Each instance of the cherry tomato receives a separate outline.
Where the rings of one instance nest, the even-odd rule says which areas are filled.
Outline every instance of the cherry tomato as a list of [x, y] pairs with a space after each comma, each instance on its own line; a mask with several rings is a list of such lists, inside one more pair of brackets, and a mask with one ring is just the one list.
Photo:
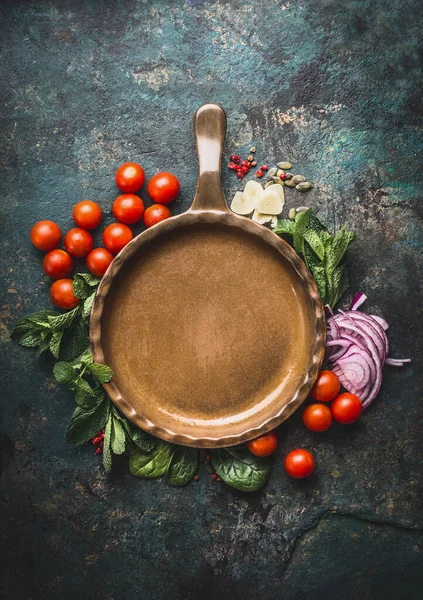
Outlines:
[[117, 221], [127, 224], [133, 224], [141, 220], [144, 214], [144, 204], [141, 198], [134, 194], [122, 194], [114, 201], [112, 209], [113, 214]]
[[86, 259], [86, 263], [89, 270], [94, 276], [102, 277], [113, 260], [114, 256], [107, 250], [103, 248], [96, 248], [89, 253]]
[[171, 213], [169, 209], [165, 206], [159, 204], [155, 204], [146, 209], [144, 216], [144, 222], [146, 227], [148, 228], [170, 217], [171, 217]]
[[102, 211], [99, 205], [92, 201], [88, 200], [84, 200], [75, 205], [73, 212], [73, 218], [79, 227], [86, 229], [93, 229], [97, 227], [100, 223], [102, 218]]
[[313, 398], [314, 399], [321, 402], [327, 402], [333, 400], [340, 390], [340, 382], [338, 378], [332, 371], [326, 370], [322, 370], [319, 374], [310, 393]]
[[73, 308], [78, 305], [79, 299], [75, 295], [73, 291], [73, 280], [66, 278], [64, 279], [59, 279], [53, 283], [50, 289], [50, 297], [53, 304], [59, 308], [68, 310]]
[[103, 235], [103, 242], [106, 247], [112, 254], [116, 254], [120, 252], [131, 240], [133, 236], [131, 229], [127, 225], [118, 223], [114, 223], [105, 228]]
[[343, 424], [351, 424], [358, 420], [362, 411], [362, 403], [357, 395], [350, 393], [343, 393], [336, 397], [331, 406], [333, 416], [335, 420]]
[[84, 257], [92, 250], [93, 246], [93, 239], [90, 233], [84, 229], [80, 228], [73, 228], [67, 232], [64, 239], [64, 243], [66, 251], [71, 255], [75, 257]]
[[319, 403], [309, 405], [304, 411], [303, 414], [303, 421], [306, 427], [312, 431], [319, 432], [324, 431], [328, 429], [332, 423], [332, 414], [330, 408], [326, 405]]
[[57, 224], [49, 220], [44, 220], [36, 223], [32, 228], [30, 234], [31, 241], [38, 249], [46, 252], [56, 248], [60, 242], [62, 234], [60, 229]]
[[148, 192], [150, 196], [156, 203], [163, 204], [167, 204], [174, 200], [179, 195], [180, 189], [180, 185], [178, 179], [171, 172], [161, 172], [151, 178], [148, 184]]
[[286, 471], [289, 476], [298, 479], [308, 477], [313, 473], [315, 466], [315, 461], [313, 455], [305, 449], [297, 449], [288, 453], [285, 459], [284, 465]]
[[274, 431], [269, 433], [248, 442], [247, 446], [250, 452], [256, 456], [268, 456], [272, 454], [276, 450], [278, 443], [277, 437]]
[[70, 255], [62, 249], [54, 249], [46, 254], [43, 261], [43, 269], [47, 276], [53, 279], [61, 279], [67, 277], [71, 272], [73, 268], [73, 261]]
[[143, 168], [135, 162], [128, 162], [119, 167], [116, 173], [116, 183], [120, 190], [127, 193], [133, 193], [138, 191], [144, 184], [145, 176]]

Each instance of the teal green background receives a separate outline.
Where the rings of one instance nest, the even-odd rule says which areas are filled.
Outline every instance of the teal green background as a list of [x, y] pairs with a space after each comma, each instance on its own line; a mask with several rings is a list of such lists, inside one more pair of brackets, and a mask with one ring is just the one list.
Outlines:
[[[1, 2], [0, 123], [1, 328], [2, 393], [0, 431], [3, 476], [1, 486], [2, 597], [9, 599], [120, 599], [319, 600], [379, 600], [417, 599], [423, 596], [422, 473], [422, 279], [423, 273], [422, 94], [422, 3], [376, 0], [222, 1], [19, 1]], [[412, 357], [411, 367], [385, 370], [383, 387], [376, 401], [354, 427], [337, 426], [320, 436], [304, 430], [299, 413], [278, 429], [279, 445], [270, 482], [264, 491], [250, 496], [233, 491], [201, 471], [199, 481], [184, 489], [171, 489], [162, 481], [141, 481], [129, 476], [126, 460], [119, 460], [108, 478], [91, 446], [71, 449], [64, 442], [65, 425], [73, 410], [73, 397], [53, 381], [51, 361], [9, 342], [9, 333], [18, 316], [48, 306], [48, 282], [41, 270], [41, 255], [30, 244], [28, 232], [38, 219], [56, 219], [64, 231], [72, 226], [71, 206], [85, 197], [99, 202], [111, 223], [111, 204], [117, 194], [113, 176], [118, 165], [130, 159], [141, 163], [149, 176], [160, 170], [171, 170], [181, 179], [181, 196], [171, 209], [175, 214], [187, 209], [194, 194], [197, 166], [191, 123], [194, 111], [205, 102], [220, 102], [229, 114], [225, 156], [256, 144], [259, 163], [289, 159], [315, 186], [305, 195], [287, 190], [287, 207], [310, 204], [333, 231], [346, 222], [359, 236], [350, 253], [351, 294], [361, 289], [370, 297], [365, 310], [388, 319], [392, 356]], [[296, 446], [310, 449], [317, 458], [316, 474], [307, 481], [290, 481], [283, 472], [283, 456]], [[223, 168], [223, 184], [228, 199], [239, 187], [236, 177]]]

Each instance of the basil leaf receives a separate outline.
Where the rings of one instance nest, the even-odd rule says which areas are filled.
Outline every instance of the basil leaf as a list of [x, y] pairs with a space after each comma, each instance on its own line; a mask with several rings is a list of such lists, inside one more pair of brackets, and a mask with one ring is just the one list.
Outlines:
[[174, 445], [164, 442], [159, 442], [153, 451], [147, 454], [142, 453], [138, 451], [131, 456], [129, 460], [129, 465], [130, 473], [136, 477], [149, 478], [157, 478], [166, 474], [174, 451]]
[[277, 225], [273, 230], [273, 232], [279, 235], [285, 234], [288, 235], [293, 235], [295, 227], [295, 223], [293, 220], [287, 219], [278, 219]]
[[106, 472], [110, 472], [112, 468], [112, 430], [113, 420], [112, 414], [110, 414], [106, 424], [105, 431], [105, 436], [103, 442], [103, 464]]
[[125, 442], [126, 438], [125, 431], [121, 423], [119, 418], [114, 417], [113, 419], [111, 437], [111, 447], [114, 454], [120, 455], [124, 453], [126, 449], [126, 444]]
[[99, 382], [101, 384], [107, 383], [112, 379], [113, 375], [113, 370], [106, 365], [98, 363], [93, 363], [86, 365], [89, 370]]
[[110, 402], [107, 398], [106, 400], [88, 409], [85, 409], [78, 406], [75, 410], [68, 424], [66, 432], [66, 440], [70, 446], [74, 446], [82, 444], [92, 438], [98, 431], [104, 427], [108, 418], [110, 410]]
[[249, 452], [247, 448], [229, 448], [225, 449], [220, 449], [212, 453], [212, 464], [218, 474], [224, 482], [236, 489], [241, 491], [250, 492], [256, 491], [262, 488], [269, 478], [271, 470], [271, 463], [269, 459], [255, 456]]
[[60, 351], [60, 356], [61, 360], [70, 361], [74, 359], [87, 349], [89, 344], [88, 327], [83, 321], [79, 320], [69, 328], [64, 331]]
[[48, 317], [48, 322], [53, 330], [60, 330], [70, 326], [74, 320], [79, 311], [79, 305], [73, 309], [69, 311], [62, 314], [57, 315]]
[[185, 486], [193, 479], [198, 467], [198, 451], [194, 449], [180, 446], [176, 448], [176, 449], [172, 456], [168, 470], [166, 474], [166, 481], [169, 485], [176, 486]]
[[55, 363], [53, 371], [54, 376], [57, 382], [60, 383], [65, 384], [70, 382], [77, 378], [77, 373], [70, 363], [62, 361]]
[[52, 354], [53, 354], [54, 358], [58, 359], [59, 357], [60, 349], [60, 345], [62, 340], [63, 334], [63, 330], [57, 330], [59, 331], [54, 331], [51, 338], [49, 347]]

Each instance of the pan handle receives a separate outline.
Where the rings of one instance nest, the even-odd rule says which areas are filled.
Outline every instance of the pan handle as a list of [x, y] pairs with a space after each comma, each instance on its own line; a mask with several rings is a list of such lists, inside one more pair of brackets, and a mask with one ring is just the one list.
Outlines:
[[225, 212], [229, 212], [221, 184], [221, 164], [223, 145], [226, 133], [226, 115], [223, 109], [217, 104], [205, 104], [196, 111], [194, 118], [194, 131], [199, 163], [199, 173], [196, 191], [190, 210], [195, 211], [211, 210]]

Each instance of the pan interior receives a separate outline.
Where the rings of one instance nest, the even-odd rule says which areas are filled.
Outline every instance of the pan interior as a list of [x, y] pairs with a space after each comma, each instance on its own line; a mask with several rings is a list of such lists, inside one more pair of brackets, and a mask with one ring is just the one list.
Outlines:
[[236, 227], [217, 224], [200, 224], [180, 228], [139, 247], [124, 264], [113, 280], [105, 300], [101, 326], [101, 338], [105, 362], [115, 371], [114, 381], [123, 399], [123, 411], [136, 422], [139, 415], [156, 425], [182, 434], [212, 436], [229, 432], [234, 435], [244, 431], [246, 420], [252, 428], [261, 425], [264, 415], [273, 416], [290, 400], [305, 378], [312, 360], [315, 344], [315, 319], [310, 298], [302, 280], [288, 259], [258, 236]]

